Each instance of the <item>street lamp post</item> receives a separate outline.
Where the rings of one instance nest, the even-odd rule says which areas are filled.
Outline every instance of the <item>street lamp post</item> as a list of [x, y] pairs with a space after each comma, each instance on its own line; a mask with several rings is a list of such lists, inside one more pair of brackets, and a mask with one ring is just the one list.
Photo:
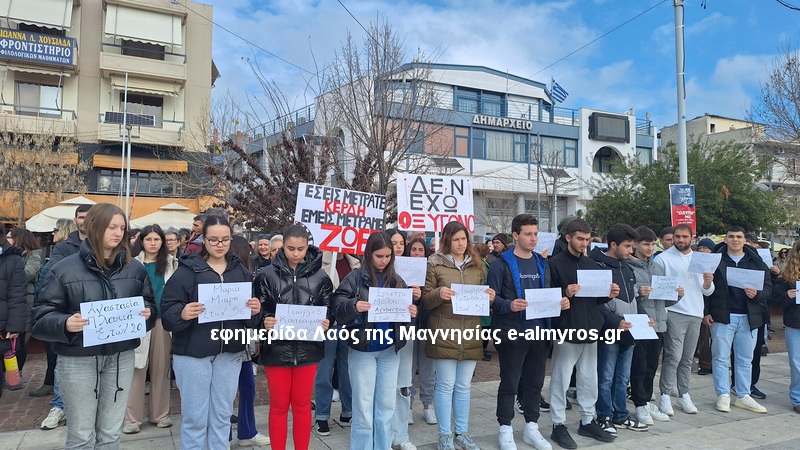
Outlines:
[[674, 0], [675, 28], [676, 48], [677, 101], [678, 117], [678, 138], [679, 182], [682, 184], [688, 184], [688, 178], [686, 128], [685, 97], [685, 66], [684, 43], [684, 0]]

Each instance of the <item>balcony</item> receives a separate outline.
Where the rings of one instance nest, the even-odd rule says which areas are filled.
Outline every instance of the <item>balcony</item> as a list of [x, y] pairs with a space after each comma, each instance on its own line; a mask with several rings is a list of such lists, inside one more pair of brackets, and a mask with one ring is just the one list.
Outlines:
[[33, 134], [53, 134], [57, 136], [74, 136], [76, 132], [76, 114], [74, 110], [70, 110], [10, 104], [0, 105], [0, 125], [4, 130], [15, 131], [21, 131]]
[[108, 78], [113, 74], [122, 74], [127, 73], [134, 76], [152, 79], [185, 83], [187, 78], [186, 59], [185, 55], [166, 52], [158, 52], [164, 55], [164, 60], [134, 56], [122, 55], [122, 46], [113, 44], [104, 43], [100, 58], [100, 67], [104, 77]]
[[[156, 119], [156, 127], [133, 126], [131, 130], [133, 144], [144, 144], [156, 146], [161, 146], [183, 148], [185, 147], [187, 138], [184, 126], [184, 122], [160, 120]], [[122, 125], [116, 124], [103, 123], [103, 114], [100, 114], [98, 126], [98, 140], [108, 142], [121, 142], [123, 133]]]

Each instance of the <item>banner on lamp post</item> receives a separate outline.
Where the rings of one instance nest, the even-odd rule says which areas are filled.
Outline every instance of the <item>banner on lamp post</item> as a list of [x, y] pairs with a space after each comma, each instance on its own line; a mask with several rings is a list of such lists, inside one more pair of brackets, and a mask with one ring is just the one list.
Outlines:
[[685, 224], [691, 227], [693, 236], [697, 236], [697, 231], [695, 186], [690, 184], [669, 184], [670, 194], [671, 216], [672, 227], [676, 226], [680, 224]]

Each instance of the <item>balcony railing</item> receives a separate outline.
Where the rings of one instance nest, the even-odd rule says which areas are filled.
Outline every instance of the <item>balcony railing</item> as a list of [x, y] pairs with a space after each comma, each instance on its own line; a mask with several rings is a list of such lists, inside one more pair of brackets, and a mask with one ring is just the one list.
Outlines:
[[75, 110], [73, 110], [35, 106], [4, 103], [5, 104], [0, 105], [0, 111], [5, 114], [12, 114], [22, 116], [50, 119], [76, 120], [77, 116]]
[[313, 104], [304, 107], [268, 122], [257, 126], [249, 130], [245, 131], [253, 140], [257, 141], [266, 137], [272, 136], [288, 129], [305, 124], [314, 120], [315, 114], [315, 105]]

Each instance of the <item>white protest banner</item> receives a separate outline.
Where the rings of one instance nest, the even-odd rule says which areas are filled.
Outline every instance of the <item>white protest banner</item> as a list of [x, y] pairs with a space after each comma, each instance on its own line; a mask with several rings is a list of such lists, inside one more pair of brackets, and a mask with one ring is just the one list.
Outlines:
[[198, 284], [198, 302], [204, 304], [204, 311], [198, 316], [198, 323], [203, 323], [227, 320], [243, 320], [250, 319], [252, 314], [251, 310], [246, 304], [249, 299], [252, 298], [252, 283], [246, 282], [239, 283], [222, 283]]
[[674, 277], [654, 275], [653, 274], [651, 282], [652, 291], [649, 295], [648, 298], [652, 300], [671, 300], [678, 301], [678, 294], [677, 289], [679, 285], [679, 281], [678, 277]]
[[83, 346], [87, 347], [135, 339], [146, 335], [146, 323], [145, 318], [139, 314], [145, 309], [143, 296], [80, 303], [80, 315], [90, 323], [83, 328]]
[[291, 329], [296, 337], [294, 340], [314, 341], [323, 341], [322, 321], [326, 319], [328, 308], [324, 306], [310, 306], [281, 304], [277, 304], [276, 307], [275, 317], [277, 321], [275, 325], [275, 331], [286, 335], [285, 331]]
[[632, 326], [629, 331], [635, 340], [643, 340], [658, 339], [655, 329], [649, 325], [649, 318], [647, 314], [624, 314], [624, 320], [631, 323]]
[[413, 289], [381, 288], [369, 287], [369, 302], [371, 306], [368, 312], [368, 321], [375, 323], [378, 322], [411, 322], [409, 307], [412, 304]]
[[490, 316], [490, 309], [489, 295], [486, 291], [490, 287], [485, 285], [474, 285], [452, 284], [450, 288], [457, 293], [451, 299], [453, 313], [457, 314], [475, 316]]
[[693, 273], [700, 273], [700, 274], [708, 272], [713, 274], [716, 270], [721, 260], [721, 253], [707, 253], [696, 251], [691, 253], [692, 254], [688, 268], [688, 272]]
[[609, 297], [611, 290], [612, 274], [611, 270], [579, 270], [577, 272], [577, 279], [580, 289], [575, 297]]
[[542, 232], [538, 232], [538, 242], [534, 252], [541, 254], [544, 250], [548, 251], [547, 255], [552, 255], [554, 250], [556, 239], [557, 241], [557, 233]]
[[397, 173], [397, 204], [399, 229], [404, 230], [440, 232], [448, 222], [457, 221], [463, 223], [471, 234], [475, 232], [475, 224], [472, 179], [467, 177], [431, 175], [422, 175]]
[[603, 243], [591, 242], [590, 245], [590, 251], [594, 250], [595, 248], [599, 248], [604, 251], [606, 251], [608, 249], [608, 245], [607, 243]]
[[384, 229], [384, 213], [386, 202], [385, 195], [368, 193], [305, 183], [300, 183], [298, 187], [295, 220], [306, 226], [313, 236], [313, 243], [323, 251], [363, 255], [365, 245], [370, 234]]
[[395, 271], [397, 275], [399, 275], [408, 286], [415, 286], [420, 287], [425, 285], [425, 281], [427, 270], [427, 259], [420, 257], [411, 257], [395, 256]]
[[541, 289], [526, 289], [524, 293], [525, 299], [528, 303], [526, 310], [526, 320], [545, 318], [559, 317], [561, 313], [561, 307], [562, 293], [560, 288], [543, 288]]
[[755, 270], [732, 267], [727, 267], [726, 275], [728, 287], [735, 287], [743, 289], [748, 288], [752, 288], [759, 291], [764, 289], [764, 272], [760, 270]]
[[759, 248], [757, 251], [762, 260], [768, 268], [770, 268], [775, 264], [773, 264], [771, 251], [772, 250], [768, 249]]

